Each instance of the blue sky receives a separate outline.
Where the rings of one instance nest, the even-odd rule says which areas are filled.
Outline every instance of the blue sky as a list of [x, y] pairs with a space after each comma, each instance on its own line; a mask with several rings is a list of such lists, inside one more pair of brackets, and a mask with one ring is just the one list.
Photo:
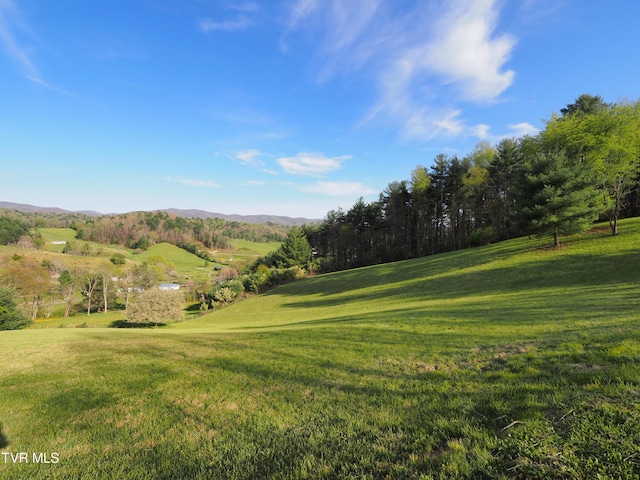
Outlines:
[[0, 200], [77, 210], [90, 209], [106, 213], [167, 208], [194, 208], [223, 213], [268, 214], [321, 218], [331, 209], [350, 208], [360, 196], [373, 201], [390, 181], [408, 179], [415, 165], [429, 166], [438, 153], [465, 155], [479, 142], [536, 133], [551, 115], [583, 93], [598, 94], [608, 101], [639, 98], [640, 1], [632, 0], [465, 0], [92, 0], [0, 0]]

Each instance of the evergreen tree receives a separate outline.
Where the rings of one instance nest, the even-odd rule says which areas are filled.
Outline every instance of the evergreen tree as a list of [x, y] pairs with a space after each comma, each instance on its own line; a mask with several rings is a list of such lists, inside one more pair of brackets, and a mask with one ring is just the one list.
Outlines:
[[298, 266], [306, 269], [312, 258], [312, 251], [308, 241], [302, 230], [297, 227], [293, 227], [289, 232], [283, 243], [276, 252], [274, 256], [275, 265], [279, 268], [288, 268], [294, 266]]
[[16, 303], [14, 299], [14, 292], [12, 289], [5, 287], [0, 287], [0, 330], [14, 330], [23, 328], [30, 323], [30, 319], [16, 308]]
[[579, 232], [587, 227], [597, 216], [597, 192], [593, 183], [592, 171], [583, 162], [570, 160], [563, 151], [546, 154], [539, 154], [531, 161], [522, 186], [521, 197], [522, 203], [521, 218], [530, 232], [540, 234], [553, 234], [555, 248], [559, 246], [559, 235]]
[[495, 155], [488, 166], [488, 183], [489, 187], [488, 198], [488, 207], [491, 224], [497, 229], [500, 240], [511, 238], [514, 232], [515, 201], [519, 178], [523, 165], [523, 153], [519, 142], [515, 139], [503, 139], [497, 146]]

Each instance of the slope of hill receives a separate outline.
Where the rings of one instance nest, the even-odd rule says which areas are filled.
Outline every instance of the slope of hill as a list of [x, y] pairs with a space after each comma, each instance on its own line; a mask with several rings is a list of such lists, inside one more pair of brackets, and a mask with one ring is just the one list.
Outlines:
[[325, 275], [287, 285], [251, 301], [200, 319], [200, 323], [210, 322], [212, 327], [234, 329], [266, 327], [307, 326], [337, 323], [365, 323], [386, 325], [391, 321], [402, 321], [405, 316], [432, 320], [452, 316], [461, 320], [467, 317], [472, 321], [537, 322], [551, 314], [555, 320], [565, 317], [574, 318], [577, 311], [583, 310], [586, 317], [610, 317], [614, 311], [627, 308], [632, 311], [638, 303], [626, 301], [612, 309], [613, 294], [635, 288], [634, 282], [640, 280], [637, 266], [640, 262], [640, 221], [632, 218], [623, 224], [626, 229], [620, 237], [611, 237], [604, 228], [568, 238], [560, 250], [550, 249], [548, 239], [531, 240], [524, 238], [484, 247]]
[[640, 220], [623, 221], [619, 238], [606, 235], [606, 227], [567, 239], [559, 251], [548, 248], [548, 241], [523, 239], [426, 258], [324, 275], [293, 283], [194, 320], [161, 329], [140, 330], [76, 329], [31, 330], [0, 333], [0, 438], [3, 451], [56, 452], [59, 464], [0, 464], [2, 478], [68, 478], [91, 474], [92, 478], [454, 478], [637, 478], [640, 474], [640, 376], [637, 369], [640, 356], [640, 248]]

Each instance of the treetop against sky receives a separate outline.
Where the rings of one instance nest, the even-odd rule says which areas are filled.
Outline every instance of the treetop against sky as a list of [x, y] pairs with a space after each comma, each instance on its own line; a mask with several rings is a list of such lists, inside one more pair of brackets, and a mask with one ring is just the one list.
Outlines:
[[330, 209], [350, 207], [359, 196], [373, 201], [392, 179], [405, 178], [417, 164], [430, 165], [438, 153], [465, 155], [482, 139], [496, 144], [501, 138], [536, 134], [553, 114], [585, 92], [600, 95], [607, 101], [638, 98], [636, 50], [640, 34], [636, 25], [640, 4], [632, 0], [605, 3], [574, 0], [530, 0], [521, 2], [442, 0], [415, 1], [367, 0], [206, 1], [186, 0], [85, 2], [76, 0], [53, 2], [0, 0], [0, 170], [1, 200], [107, 213], [175, 207], [244, 214], [274, 214], [320, 218]]

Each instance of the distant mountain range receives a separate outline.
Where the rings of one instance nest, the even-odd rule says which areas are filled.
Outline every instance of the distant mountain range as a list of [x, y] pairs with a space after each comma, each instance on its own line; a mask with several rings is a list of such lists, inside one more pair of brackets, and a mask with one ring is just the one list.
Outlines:
[[[196, 209], [179, 209], [172, 208], [168, 209], [153, 210], [166, 212], [170, 214], [187, 218], [218, 218], [223, 220], [240, 222], [253, 224], [270, 223], [293, 226], [321, 222], [317, 219], [310, 219], [298, 217], [294, 218], [285, 216], [267, 215], [244, 215], [215, 213]], [[60, 214], [77, 213], [92, 216], [101, 216], [106, 214], [88, 210], [78, 211], [71, 211], [55, 207], [43, 207], [26, 204], [22, 204], [0, 201], [0, 208], [16, 210], [25, 213], [37, 213]]]

